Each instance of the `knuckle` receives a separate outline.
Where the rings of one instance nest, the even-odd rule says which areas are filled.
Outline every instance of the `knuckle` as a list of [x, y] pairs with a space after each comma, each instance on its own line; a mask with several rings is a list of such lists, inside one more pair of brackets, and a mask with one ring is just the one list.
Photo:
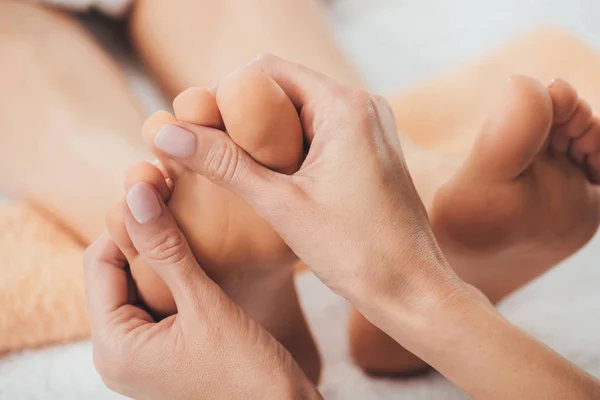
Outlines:
[[171, 265], [179, 263], [187, 256], [188, 248], [187, 243], [181, 232], [176, 227], [169, 227], [149, 237], [145, 242], [143, 246], [143, 252], [148, 259], [158, 263]]
[[364, 90], [353, 90], [353, 91], [350, 97], [352, 104], [358, 107], [363, 108], [368, 105], [369, 105], [372, 100], [372, 97], [370, 93]]
[[206, 158], [206, 163], [205, 167], [209, 174], [209, 178], [210, 180], [226, 184], [232, 181], [235, 177], [239, 168], [240, 159], [238, 150], [232, 142], [223, 140], [213, 144], [210, 149]]
[[363, 91], [357, 94], [353, 101], [355, 114], [354, 114], [361, 124], [367, 126], [371, 126], [375, 123], [380, 120], [382, 115], [391, 113], [391, 109], [386, 99], [382, 96]]
[[363, 119], [366, 117], [368, 117], [373, 106], [373, 100], [371, 96], [368, 92], [361, 90], [352, 90], [350, 93], [346, 94], [343, 104], [342, 110], [344, 114], [347, 118], [356, 119]]

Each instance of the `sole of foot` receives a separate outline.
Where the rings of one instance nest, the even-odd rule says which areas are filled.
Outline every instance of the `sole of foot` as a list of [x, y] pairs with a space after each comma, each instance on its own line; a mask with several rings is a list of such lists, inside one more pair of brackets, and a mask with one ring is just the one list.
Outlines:
[[[174, 102], [175, 117], [165, 112], [156, 113], [148, 119], [143, 129], [144, 138], [158, 158], [161, 168], [150, 164], [141, 164], [134, 167], [127, 173], [126, 190], [138, 182], [148, 182], [168, 201], [167, 205], [190, 243], [191, 248], [203, 269], [241, 308], [273, 334], [292, 354], [311, 380], [317, 382], [320, 371], [320, 361], [316, 347], [299, 305], [294, 283], [294, 265], [297, 259], [280, 237], [244, 202], [229, 192], [177, 163], [162, 156], [153, 145], [164, 127], [182, 122], [222, 129], [259, 163], [282, 173], [294, 173], [303, 161], [303, 140], [301, 124], [296, 109], [280, 87], [266, 75], [252, 68], [244, 68], [233, 73], [223, 80], [215, 91], [193, 88], [182, 93]], [[158, 318], [176, 313], [175, 305], [167, 287], [160, 279], [138, 256], [126, 233], [122, 215], [122, 205], [117, 205], [110, 211], [107, 221], [109, 231], [126, 256], [141, 299]]]
[[[600, 222], [600, 190], [598, 186], [600, 170], [600, 120], [594, 116], [590, 107], [569, 84], [561, 80], [555, 80], [548, 87], [530, 78], [515, 76], [510, 80], [468, 157], [460, 168], [435, 194], [430, 212], [433, 229], [444, 253], [461, 278], [478, 288], [494, 303], [531, 281], [581, 248], [594, 236]], [[426, 365], [372, 325], [355, 311], [350, 320], [350, 346], [356, 363], [367, 372], [375, 374], [410, 374], [426, 370]]]

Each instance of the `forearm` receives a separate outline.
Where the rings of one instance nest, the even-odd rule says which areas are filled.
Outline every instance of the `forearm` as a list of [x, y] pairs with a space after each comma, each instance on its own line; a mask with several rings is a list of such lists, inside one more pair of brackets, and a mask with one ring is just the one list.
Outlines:
[[533, 399], [588, 399], [600, 397], [600, 382], [559, 355], [520, 330], [501, 317], [490, 303], [467, 290], [459, 289], [453, 291], [440, 292], [439, 298], [433, 301], [426, 308], [416, 307], [407, 311], [405, 304], [399, 304], [382, 297], [381, 307], [368, 307], [364, 312], [371, 320], [397, 341], [439, 371], [473, 398], [490, 399], [522, 398]]

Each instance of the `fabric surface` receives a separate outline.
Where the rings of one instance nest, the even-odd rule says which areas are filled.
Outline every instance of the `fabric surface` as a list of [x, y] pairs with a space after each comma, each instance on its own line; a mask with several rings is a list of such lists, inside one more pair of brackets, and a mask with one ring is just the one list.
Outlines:
[[[595, 0], [492, 0], [483, 2], [478, 0], [458, 0], [451, 2], [443, 0], [403, 1], [393, 0], [337, 0], [331, 16], [338, 37], [368, 79], [373, 90], [389, 93], [427, 79], [439, 72], [487, 51], [536, 24], [553, 23], [566, 26], [580, 35], [589, 43], [600, 49], [600, 29], [595, 18], [600, 14], [600, 4]], [[597, 236], [583, 251], [507, 299], [499, 308], [505, 316], [583, 368], [600, 378], [600, 295], [597, 289], [600, 282], [600, 236]], [[462, 399], [467, 397], [437, 373], [405, 380], [370, 379], [361, 374], [351, 363], [347, 352], [346, 329], [347, 304], [328, 290], [313, 275], [307, 274], [298, 279], [299, 292], [324, 357], [324, 373], [321, 388], [326, 399]], [[93, 367], [90, 343], [83, 341], [0, 357], [0, 399], [105, 399], [122, 398], [105, 388]], [[156, 91], [129, 59], [121, 59], [132, 87], [151, 112], [162, 105], [162, 100], [156, 96]], [[98, 32], [107, 48], [122, 58], [122, 50], [113, 36], [99, 28]]]
[[89, 336], [86, 318], [81, 261], [83, 247], [68, 233], [46, 215], [27, 205], [20, 203], [0, 204], [0, 354], [5, 352], [75, 340]]

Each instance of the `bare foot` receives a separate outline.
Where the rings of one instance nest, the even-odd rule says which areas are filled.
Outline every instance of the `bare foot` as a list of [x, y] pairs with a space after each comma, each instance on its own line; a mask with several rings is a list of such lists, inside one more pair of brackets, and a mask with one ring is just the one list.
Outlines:
[[503, 96], [463, 166], [436, 194], [431, 211], [432, 224], [444, 251], [461, 276], [484, 292], [492, 302], [496, 302], [566, 258], [586, 244], [597, 230], [600, 217], [599, 187], [595, 185], [598, 172], [596, 161], [600, 145], [600, 121], [593, 116], [589, 105], [578, 97], [576, 91], [567, 83], [558, 79], [547, 88], [538, 82], [524, 77], [514, 77], [508, 85]]
[[[572, 254], [588, 242], [597, 231], [600, 220], [600, 190], [597, 185], [600, 169], [598, 161], [600, 150], [600, 120], [594, 117], [588, 104], [579, 98], [574, 89], [563, 80], [556, 80], [547, 88], [535, 80], [523, 77], [513, 77], [463, 166], [436, 192], [430, 212], [433, 229], [444, 253], [461, 278], [478, 288], [494, 303], [535, 278]], [[358, 365], [369, 372], [377, 374], [403, 374], [419, 372], [427, 368], [426, 364], [408, 352], [354, 311], [350, 321], [351, 350]]]
[[[272, 333], [292, 354], [311, 380], [317, 383], [320, 371], [320, 362], [317, 350], [299, 305], [294, 284], [293, 268], [296, 258], [279, 236], [240, 199], [202, 177], [165, 158], [159, 158], [173, 188], [171, 194], [161, 170], [149, 164], [138, 165], [129, 171], [126, 184], [128, 189], [140, 181], [152, 184], [166, 198], [170, 196], [168, 205], [186, 236], [198, 260], [209, 276], [252, 317]], [[154, 140], [160, 140], [161, 131], [173, 123], [185, 127], [185, 122], [225, 129], [235, 141], [260, 163], [284, 173], [294, 173], [299, 167], [303, 158], [303, 139], [299, 117], [292, 103], [274, 81], [259, 71], [245, 68], [230, 75], [221, 83], [215, 95], [210, 91], [194, 88], [183, 93], [173, 102], [176, 118], [163, 111], [150, 117], [144, 127], [144, 137], [154, 150]], [[172, 298], [166, 286], [150, 268], [139, 259], [125, 231], [120, 207], [116, 207], [110, 214], [108, 220], [109, 231], [128, 259], [141, 298], [156, 316], [163, 317], [177, 312]]]

